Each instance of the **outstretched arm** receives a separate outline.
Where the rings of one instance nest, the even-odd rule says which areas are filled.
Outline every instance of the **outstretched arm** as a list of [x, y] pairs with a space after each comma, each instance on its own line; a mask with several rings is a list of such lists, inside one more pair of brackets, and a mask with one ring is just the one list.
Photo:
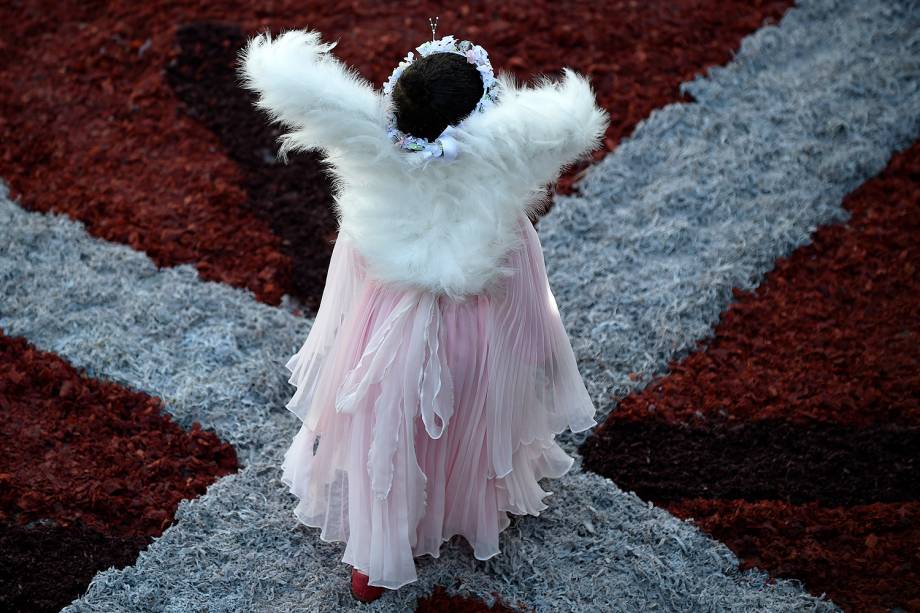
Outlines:
[[290, 30], [273, 39], [267, 31], [249, 40], [239, 55], [239, 73], [243, 86], [259, 94], [256, 106], [268, 112], [272, 120], [293, 130], [282, 137], [281, 157], [291, 150], [323, 149], [334, 156], [346, 155], [350, 158], [362, 152], [372, 156], [389, 150], [386, 138], [383, 99], [371, 85], [330, 53], [337, 43], [322, 43], [318, 31]]
[[510, 77], [502, 75], [503, 89], [502, 98], [495, 107], [482, 114], [470, 117], [463, 139], [471, 149], [471, 154], [485, 156], [487, 161], [501, 171], [534, 188], [541, 187], [555, 180], [563, 169], [588, 154], [599, 146], [609, 122], [608, 112], [597, 106], [594, 94], [586, 78], [566, 68], [562, 79], [558, 83], [545, 78], [533, 87], [517, 87]]

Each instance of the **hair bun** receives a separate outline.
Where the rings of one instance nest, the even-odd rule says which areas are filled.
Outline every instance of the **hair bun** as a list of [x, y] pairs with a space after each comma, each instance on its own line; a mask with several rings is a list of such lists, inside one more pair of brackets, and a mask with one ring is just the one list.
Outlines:
[[422, 108], [429, 106], [431, 102], [432, 93], [429, 81], [425, 76], [412, 71], [408, 71], [400, 80], [404, 94], [415, 107]]
[[428, 55], [414, 62], [400, 76], [393, 89], [397, 125], [402, 132], [431, 141], [437, 138], [448, 125], [452, 125], [461, 120], [474, 110], [483, 93], [483, 83], [478, 69], [467, 61], [465, 56], [444, 52]]

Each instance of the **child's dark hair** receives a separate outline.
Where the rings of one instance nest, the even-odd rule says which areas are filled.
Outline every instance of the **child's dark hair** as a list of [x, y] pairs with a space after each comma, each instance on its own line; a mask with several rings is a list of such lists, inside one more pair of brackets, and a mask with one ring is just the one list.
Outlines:
[[398, 129], [405, 133], [433, 141], [450, 125], [457, 124], [474, 110], [484, 91], [481, 77], [475, 65], [469, 63], [465, 57], [455, 53], [441, 52], [416, 59], [400, 76], [393, 90], [393, 98]]

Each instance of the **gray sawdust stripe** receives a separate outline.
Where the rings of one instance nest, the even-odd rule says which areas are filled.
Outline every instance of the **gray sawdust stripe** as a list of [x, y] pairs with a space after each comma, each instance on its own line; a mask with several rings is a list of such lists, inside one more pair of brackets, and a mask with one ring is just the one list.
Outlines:
[[43, 349], [57, 353], [92, 376], [109, 379], [162, 398], [178, 423], [187, 429], [196, 420], [234, 446], [243, 464], [262, 454], [267, 446], [280, 446], [297, 420], [284, 406], [291, 390], [283, 366], [286, 354], [293, 353], [313, 322], [255, 301], [250, 293], [221, 284], [201, 281], [192, 266], [158, 269], [147, 256], [122, 245], [100, 241], [88, 236], [82, 225], [62, 216], [40, 215], [25, 211], [7, 198], [8, 190], [0, 180], [0, 326], [7, 335], [23, 336]]
[[[709, 333], [705, 312], [717, 312], [728, 298], [718, 284], [753, 283], [780, 253], [802, 243], [817, 222], [842, 218], [839, 196], [881, 168], [890, 153], [916, 134], [916, 16], [905, 5], [817, 2], [792, 11], [779, 28], [767, 28], [746, 42], [735, 66], [694, 84], [701, 103], [675, 106], [653, 115], [628, 142], [589, 175], [583, 199], [565, 199], [540, 225], [555, 290], [582, 363], [594, 369], [584, 372], [604, 411], [609, 381], [618, 386], [629, 371], [646, 375], [663, 367], [654, 352], [678, 354], [689, 341]], [[676, 601], [695, 609], [805, 609], [815, 603], [785, 582], [765, 584], [762, 576], [734, 571], [735, 560], [724, 547], [594, 475], [575, 473], [547, 487], [558, 492], [556, 502], [541, 518], [523, 518], [502, 537], [503, 554], [484, 564], [473, 560], [464, 547], [446, 548], [437, 564], [420, 563], [421, 581], [372, 605], [374, 610], [399, 610], [438, 580], [440, 569], [451, 567], [449, 587], [488, 599], [492, 590], [546, 610], [568, 610], [590, 589], [597, 589], [592, 602], [600, 609], [637, 610]], [[183, 504], [179, 520], [130, 569], [101, 573], [73, 610], [143, 610], [153, 597], [166, 610], [287, 610], [299, 602], [307, 609], [335, 609], [335, 598], [348, 602], [339, 546], [317, 543], [315, 531], [297, 528], [290, 518], [291, 499], [267, 475], [276, 475], [277, 449], [267, 464], [255, 464], [215, 485], [203, 499]], [[65, 256], [55, 269], [40, 252], [25, 250], [25, 259], [0, 269], [4, 285], [14, 285], [18, 267], [53, 275], [79, 262]], [[44, 334], [41, 324], [33, 327], [19, 309], [10, 315], [4, 302], [1, 324]], [[786, 178], [804, 166], [823, 177], [818, 183], [803, 177], [802, 189], [791, 189]], [[339, 580], [325, 592], [305, 585], [313, 577]], [[771, 88], [758, 88], [758, 80], [775, 80], [781, 94], [769, 104], [759, 99], [773, 96]], [[732, 196], [717, 209], [697, 192]], [[622, 278], [616, 255], [624, 256], [635, 279]], [[758, 112], [769, 115], [770, 128], [748, 125]], [[584, 495], [610, 497], [592, 506], [602, 521], [584, 503]], [[752, 129], [766, 139], [792, 138], [788, 146], [750, 137]], [[54, 329], [62, 313], [43, 314], [42, 322]], [[820, 188], [839, 194], [833, 204], [815, 193]], [[712, 561], [725, 556], [731, 563], [713, 573]], [[799, 204], [784, 207], [771, 200], [778, 194]], [[685, 325], [696, 331], [671, 339], [676, 329]], [[811, 123], [787, 115], [790, 109], [813, 118]], [[645, 303], [646, 317], [625, 307]], [[583, 578], [596, 576], [598, 588], [588, 588]], [[708, 225], [692, 221], [702, 213], [711, 217]], [[16, 242], [19, 227], [4, 228]], [[117, 307], [105, 315], [121, 322]], [[33, 299], [45, 305], [43, 292], [38, 290]], [[640, 209], [629, 227], [630, 208]], [[684, 172], [672, 175], [668, 170], [679, 164]], [[661, 304], [654, 301], [672, 293], [677, 295]], [[589, 246], [572, 244], [587, 235]], [[758, 207], [744, 206], [749, 199], [763, 203]], [[787, 78], [799, 87], [781, 88]], [[217, 579], [233, 576], [232, 587]], [[187, 362], [185, 372], [202, 372]], [[584, 300], [578, 291], [597, 292]], [[734, 131], [735, 120], [748, 127]], [[742, 159], [744, 173], [732, 164]], [[666, 242], [652, 230], [668, 233]], [[641, 266], [646, 251], [651, 265]], [[49, 331], [48, 343], [60, 336]]]

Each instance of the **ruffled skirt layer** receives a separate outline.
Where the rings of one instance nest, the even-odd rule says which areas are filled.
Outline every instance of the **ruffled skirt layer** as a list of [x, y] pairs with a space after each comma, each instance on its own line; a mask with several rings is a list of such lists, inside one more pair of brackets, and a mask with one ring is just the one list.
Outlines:
[[513, 273], [496, 290], [458, 300], [428, 292], [380, 284], [365, 274], [362, 257], [343, 234], [336, 241], [318, 314], [303, 347], [286, 363], [297, 390], [287, 407], [303, 421], [284, 458], [282, 480], [298, 498], [295, 515], [304, 525], [320, 528], [322, 540], [346, 542], [343, 560], [369, 576], [369, 584], [395, 589], [417, 579], [414, 557], [429, 554], [438, 558], [441, 544], [458, 533], [471, 544], [475, 557], [483, 561], [499, 553], [499, 533], [511, 523], [507, 513], [539, 515], [549, 494], [537, 482], [544, 477], [559, 478], [574, 462], [553, 439], [567, 427], [576, 433], [596, 425], [594, 407], [581, 378], [546, 275], [541, 245], [531, 222], [520, 215], [521, 245], [507, 256]]

